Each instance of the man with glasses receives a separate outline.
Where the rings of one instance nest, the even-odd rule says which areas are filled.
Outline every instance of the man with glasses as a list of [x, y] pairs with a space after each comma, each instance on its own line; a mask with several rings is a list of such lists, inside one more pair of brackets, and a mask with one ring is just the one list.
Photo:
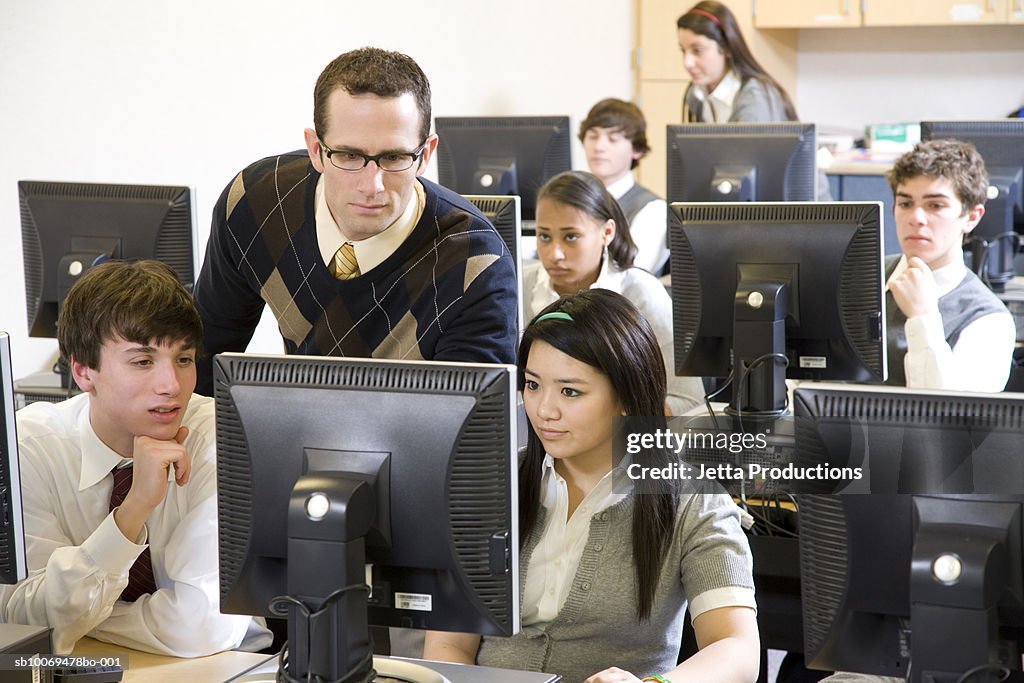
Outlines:
[[207, 252], [193, 295], [204, 324], [204, 358], [200, 361], [198, 392], [212, 394], [212, 356], [219, 352], [245, 350], [266, 304], [272, 307], [288, 353], [326, 355], [512, 363], [516, 339], [516, 289], [514, 265], [500, 237], [477, 209], [456, 194], [421, 177], [439, 141], [431, 132], [430, 84], [417, 63], [403, 54], [365, 47], [337, 57], [321, 74], [314, 89], [314, 128], [305, 130], [306, 150], [258, 160], [236, 176], [217, 201]]

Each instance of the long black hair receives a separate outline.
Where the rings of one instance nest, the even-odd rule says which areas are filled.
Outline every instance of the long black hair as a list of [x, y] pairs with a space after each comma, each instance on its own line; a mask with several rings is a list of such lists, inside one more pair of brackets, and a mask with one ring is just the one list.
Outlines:
[[[517, 359], [520, 391], [525, 387], [525, 370], [531, 347], [537, 341], [542, 341], [571, 357], [596, 369], [607, 377], [627, 416], [631, 417], [635, 427], [649, 433], [668, 427], [664, 413], [666, 391], [665, 367], [656, 336], [646, 320], [629, 300], [612, 290], [589, 289], [560, 299], [544, 309], [526, 329], [520, 344]], [[671, 542], [678, 506], [679, 483], [675, 480], [645, 480], [634, 481], [632, 537], [633, 555], [636, 577], [638, 622], [649, 619], [664, 558], [663, 550]], [[520, 466], [520, 530], [523, 543], [529, 537], [538, 519], [541, 496], [541, 479], [545, 450], [532, 425], [528, 425], [528, 436], [525, 454]], [[644, 467], [664, 467], [671, 462], [671, 454], [665, 449], [649, 449], [631, 457]], [[554, 311], [565, 312], [572, 320], [560, 317], [537, 320]]]
[[548, 199], [576, 208], [600, 223], [612, 220], [616, 228], [614, 237], [608, 247], [608, 255], [623, 269], [632, 266], [638, 249], [631, 236], [629, 223], [617, 201], [606, 189], [603, 182], [593, 174], [583, 171], [567, 171], [554, 176], [538, 190], [537, 201]]
[[771, 77], [754, 57], [749, 49], [732, 12], [723, 4], [715, 0], [702, 0], [677, 19], [677, 29], [685, 29], [709, 39], [718, 44], [726, 56], [728, 65], [738, 73], [743, 83], [752, 77], [777, 90], [782, 99], [787, 120], [796, 121], [798, 117], [794, 106], [787, 92], [775, 79]]

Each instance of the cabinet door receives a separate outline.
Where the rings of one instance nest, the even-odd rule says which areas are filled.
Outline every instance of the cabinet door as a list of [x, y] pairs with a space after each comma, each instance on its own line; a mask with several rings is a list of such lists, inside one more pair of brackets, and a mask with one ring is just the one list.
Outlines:
[[985, 24], [1006, 24], [1008, 13], [1008, 3], [1014, 0], [898, 0], [865, 0], [864, 26], [907, 26]]
[[638, 181], [661, 196], [665, 197], [666, 179], [666, 125], [680, 123], [682, 98], [687, 82], [659, 81], [642, 81], [640, 87], [638, 104], [644, 112], [647, 123], [647, 136], [651, 151], [640, 163], [636, 170]]
[[1009, 23], [1024, 23], [1024, 0], [1010, 0], [1010, 4], [1008, 8], [1008, 19]]
[[638, 0], [638, 37], [638, 48], [637, 57], [640, 79], [675, 80], [688, 79], [679, 47], [677, 31], [677, 19], [686, 8], [674, 2], [666, 2], [662, 0]]
[[860, 0], [756, 0], [754, 8], [754, 26], [762, 28], [856, 27], [861, 25]]

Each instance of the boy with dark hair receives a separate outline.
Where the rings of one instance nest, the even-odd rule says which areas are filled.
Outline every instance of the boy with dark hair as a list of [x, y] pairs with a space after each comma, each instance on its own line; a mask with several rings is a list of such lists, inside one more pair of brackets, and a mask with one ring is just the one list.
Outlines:
[[243, 645], [250, 650], [269, 645], [270, 635], [250, 617], [219, 614], [214, 408], [212, 399], [193, 394], [196, 378], [195, 357], [202, 340], [202, 325], [190, 297], [171, 268], [159, 261], [111, 261], [92, 268], [69, 291], [57, 323], [59, 347], [83, 393], [59, 404], [33, 403], [17, 413], [29, 578], [0, 592], [4, 621], [52, 627], [55, 653], [67, 653], [85, 635], [135, 649], [180, 657], [202, 656]]
[[583, 143], [590, 171], [599, 178], [619, 204], [628, 221], [631, 234], [638, 250], [633, 264], [655, 275], [660, 275], [666, 266], [669, 256], [667, 240], [666, 203], [652, 191], [636, 183], [633, 172], [639, 162], [650, 150], [646, 137], [646, 122], [642, 111], [633, 103], [608, 97], [594, 105], [580, 125], [579, 139]]
[[894, 218], [903, 255], [886, 260], [889, 383], [918, 388], [997, 392], [1004, 388], [1010, 371], [1016, 336], [1014, 321], [1003, 303], [964, 265], [962, 241], [982, 219], [989, 181], [983, 160], [972, 144], [954, 140], [935, 140], [923, 142], [897, 160], [887, 177], [895, 197]]

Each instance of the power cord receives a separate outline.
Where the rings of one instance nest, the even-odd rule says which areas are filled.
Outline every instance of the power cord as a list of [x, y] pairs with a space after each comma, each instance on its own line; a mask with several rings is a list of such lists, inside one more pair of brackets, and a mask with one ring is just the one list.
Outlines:
[[[276, 677], [277, 683], [372, 683], [377, 676], [372, 666], [373, 653], [371, 648], [368, 653], [353, 670], [340, 678], [331, 680], [308, 671], [304, 679], [292, 676], [287, 670], [289, 647], [287, 641], [279, 654], [279, 667]], [[322, 615], [347, 593], [359, 590], [369, 594], [370, 588], [364, 584], [351, 584], [335, 591], [328, 596], [321, 607], [313, 613], [303, 601], [289, 595], [276, 596], [270, 602], [269, 611], [276, 616], [288, 617], [288, 605], [296, 606], [306, 619], [306, 632], [310, 633], [310, 620]], [[370, 663], [369, 674], [359, 679], [353, 677], [362, 669]], [[307, 662], [311, 657], [311, 643], [307, 643]]]
[[998, 683], [1007, 680], [1011, 673], [1010, 669], [1004, 666], [995, 664], [983, 664], [972, 668], [967, 671], [957, 679], [957, 683], [969, 683], [971, 678], [979, 674], [994, 673], [999, 677], [994, 679], [986, 677], [977, 679], [980, 683]]

